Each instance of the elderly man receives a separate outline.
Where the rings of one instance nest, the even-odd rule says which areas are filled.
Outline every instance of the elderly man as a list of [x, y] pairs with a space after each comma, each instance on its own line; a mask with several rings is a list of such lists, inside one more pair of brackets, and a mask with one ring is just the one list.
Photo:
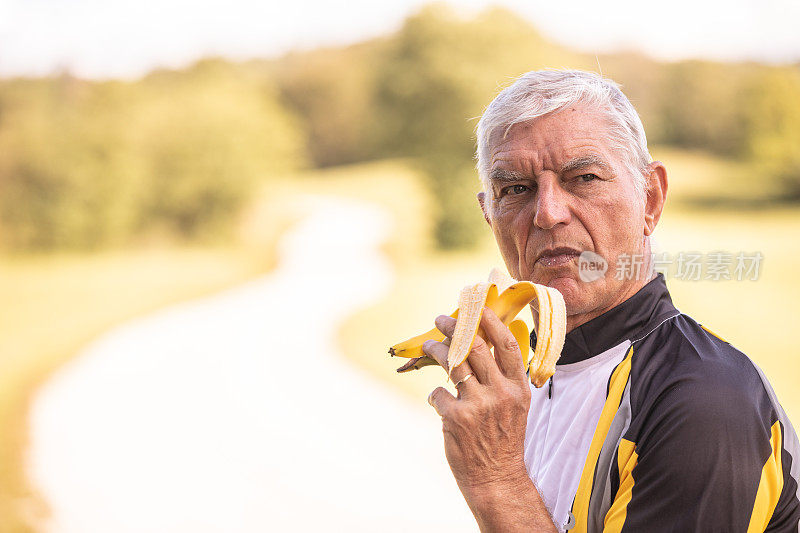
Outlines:
[[[540, 390], [529, 385], [513, 336], [489, 308], [481, 321], [495, 353], [478, 337], [466, 362], [452, 371], [458, 397], [439, 387], [428, 398], [442, 419], [446, 456], [457, 482], [482, 531], [798, 531], [800, 459], [797, 436], [762, 372], [742, 353], [681, 312], [672, 303], [663, 276], [652, 271], [650, 241], [665, 204], [668, 177], [663, 163], [650, 160], [641, 120], [615, 83], [591, 73], [576, 71], [530, 71], [500, 93], [487, 108], [478, 125], [478, 169], [484, 186], [477, 198], [512, 276], [557, 288], [564, 296], [568, 316], [566, 341], [554, 377]], [[641, 275], [618, 277], [616, 266], [627, 257], [642, 257]], [[581, 256], [609, 264], [606, 273], [588, 277], [580, 271]], [[422, 349], [445, 365], [447, 345], [428, 340]], [[451, 337], [455, 319], [440, 315], [435, 324]]]

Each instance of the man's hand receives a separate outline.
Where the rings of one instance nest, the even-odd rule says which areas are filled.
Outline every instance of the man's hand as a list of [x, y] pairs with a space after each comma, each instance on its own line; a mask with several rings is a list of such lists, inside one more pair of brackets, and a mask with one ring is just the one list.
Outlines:
[[[530, 399], [530, 389], [522, 361], [521, 351], [513, 335], [490, 308], [484, 308], [480, 323], [495, 351], [494, 357], [485, 340], [477, 334], [467, 360], [453, 370], [451, 377], [457, 385], [458, 396], [454, 397], [443, 386], [436, 389], [429, 395], [429, 402], [442, 418], [446, 457], [460, 489], [483, 531], [555, 531], [554, 526], [536, 489], [528, 476], [524, 463], [524, 442]], [[446, 369], [448, 345], [442, 342], [426, 341], [422, 350]], [[456, 320], [441, 314], [436, 320], [436, 327], [449, 338], [453, 336]]]

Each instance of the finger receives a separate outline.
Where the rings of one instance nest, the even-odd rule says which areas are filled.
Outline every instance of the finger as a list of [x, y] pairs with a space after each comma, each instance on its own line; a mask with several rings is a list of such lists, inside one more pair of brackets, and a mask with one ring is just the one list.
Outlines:
[[476, 375], [481, 377], [480, 382], [489, 385], [495, 382], [502, 377], [491, 350], [481, 333], [476, 333], [471, 350], [466, 360], [475, 371]]
[[[466, 360], [470, 362], [469, 363], [480, 383], [489, 384], [500, 374], [489, 347], [481, 336], [476, 333], [470, 352]], [[446, 315], [439, 315], [435, 321], [436, 327], [446, 336], [450, 337], [454, 331], [456, 320]], [[484, 312], [489, 308], [484, 307]], [[457, 381], [453, 374], [450, 375]], [[458, 366], [454, 371], [458, 370]]]
[[396, 370], [399, 373], [403, 373], [411, 371], [420, 369], [426, 366], [436, 365], [438, 364], [435, 360], [431, 358], [426, 356], [419, 357], [410, 359], [403, 365]]
[[507, 377], [523, 378], [525, 373], [524, 366], [522, 362], [521, 349], [515, 337], [509, 329], [490, 308], [486, 308], [483, 313], [481, 320], [481, 326], [490, 341], [494, 347], [494, 360], [497, 368]]
[[465, 398], [469, 398], [478, 391], [475, 390], [482, 387], [474, 373], [470, 372], [464, 375], [464, 377], [454, 381], [454, 388], [457, 390], [457, 399]]
[[450, 316], [446, 315], [438, 315], [434, 321], [436, 328], [443, 333], [445, 337], [452, 338], [453, 336], [453, 332], [456, 328], [456, 319]]
[[454, 404], [458, 401], [452, 394], [442, 387], [438, 387], [432, 391], [428, 397], [428, 402], [436, 411], [439, 416], [444, 417]]
[[[464, 361], [449, 374], [454, 383], [464, 378], [467, 374], [472, 373], [480, 383], [489, 383], [493, 377], [489, 374], [493, 369], [486, 363], [485, 358], [477, 359], [477, 364], [471, 362]], [[445, 343], [433, 341], [426, 341], [422, 347], [424, 353], [438, 362], [443, 368], [448, 369], [447, 362], [449, 348]], [[479, 343], [479, 339], [476, 335], [476, 339], [472, 346], [474, 350]], [[487, 351], [484, 343], [483, 349]], [[494, 372], [498, 372], [495, 367]], [[491, 358], [491, 353], [488, 357]]]
[[[447, 361], [447, 356], [449, 348], [446, 343], [428, 340], [423, 343], [422, 347], [423, 353], [435, 360], [447, 371], [448, 370]], [[467, 375], [472, 373], [479, 382], [481, 382], [481, 377], [480, 372], [473, 371], [473, 367], [465, 361], [462, 364], [454, 368], [450, 376], [454, 384], [461, 380]]]
[[477, 388], [480, 388], [481, 383], [477, 373], [473, 370], [469, 363], [465, 360], [462, 364], [455, 368], [451, 374], [452, 383], [456, 389], [459, 398], [473, 394]]
[[424, 354], [433, 359], [447, 371], [447, 360], [448, 346], [444, 343], [429, 339], [422, 343], [422, 350]]

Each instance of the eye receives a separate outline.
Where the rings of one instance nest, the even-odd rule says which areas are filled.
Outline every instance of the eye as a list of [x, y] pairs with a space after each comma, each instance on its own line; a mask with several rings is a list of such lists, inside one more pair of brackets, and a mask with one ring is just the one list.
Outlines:
[[517, 184], [501, 189], [501, 195], [511, 194], [512, 195], [516, 195], [521, 194], [530, 189], [526, 186], [521, 184]]
[[589, 174], [584, 174], [579, 176], [582, 182], [589, 182], [599, 178], [598, 176], [594, 174], [588, 173]]

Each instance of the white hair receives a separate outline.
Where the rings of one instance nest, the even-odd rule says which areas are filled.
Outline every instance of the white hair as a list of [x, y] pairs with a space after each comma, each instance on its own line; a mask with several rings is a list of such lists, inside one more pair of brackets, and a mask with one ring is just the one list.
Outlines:
[[651, 161], [644, 130], [640, 117], [617, 83], [595, 73], [577, 70], [542, 70], [528, 72], [519, 77], [513, 84], [502, 90], [486, 108], [477, 126], [477, 168], [488, 206], [492, 199], [492, 189], [489, 183], [490, 153], [489, 139], [496, 130], [504, 127], [503, 138], [514, 124], [528, 121], [559, 110], [567, 106], [578, 104], [588, 105], [605, 114], [610, 121], [610, 134], [608, 140], [612, 146], [625, 153], [624, 163], [634, 178], [635, 189], [640, 198], [644, 198], [647, 189], [646, 168]]

